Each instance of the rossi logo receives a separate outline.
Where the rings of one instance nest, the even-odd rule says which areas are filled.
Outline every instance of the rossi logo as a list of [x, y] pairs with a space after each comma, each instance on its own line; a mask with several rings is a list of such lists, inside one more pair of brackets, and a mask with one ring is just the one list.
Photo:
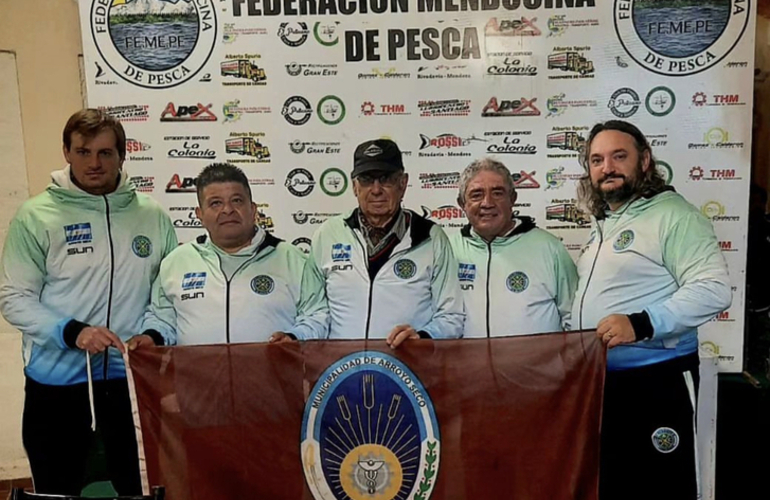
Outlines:
[[334, 363], [319, 377], [308, 398], [301, 431], [301, 452], [307, 483], [314, 498], [319, 500], [360, 499], [429, 498], [435, 486], [440, 459], [440, 444], [439, 429], [433, 405], [425, 388], [411, 370], [400, 360], [387, 354], [363, 350], [343, 358]]
[[614, 21], [617, 35], [625, 50], [634, 61], [648, 70], [665, 76], [686, 76], [701, 72], [719, 63], [731, 52], [746, 31], [751, 9], [751, 0], [717, 0], [706, 2], [687, 1], [677, 2], [667, 2], [647, 0], [614, 0]]
[[216, 11], [211, 0], [153, 0], [133, 1], [117, 0], [113, 1], [93, 0], [90, 13], [90, 29], [97, 50], [108, 66], [118, 75], [129, 83], [145, 88], [162, 89], [177, 86], [193, 78], [209, 60], [217, 38], [217, 24]]

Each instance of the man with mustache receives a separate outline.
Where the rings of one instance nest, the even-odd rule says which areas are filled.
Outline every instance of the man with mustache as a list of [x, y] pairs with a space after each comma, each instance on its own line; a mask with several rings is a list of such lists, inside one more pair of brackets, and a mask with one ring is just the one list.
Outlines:
[[[149, 334], [165, 338], [166, 344], [188, 345], [221, 343], [266, 342], [274, 332], [280, 331], [303, 337], [306, 331], [326, 328], [325, 317], [316, 325], [313, 318], [300, 317], [297, 312], [300, 298], [300, 286], [305, 257], [298, 248], [273, 236], [256, 224], [257, 205], [253, 202], [247, 176], [238, 168], [228, 163], [215, 163], [204, 168], [196, 179], [198, 202], [196, 213], [207, 233], [177, 248], [162, 262], [158, 278], [153, 287], [152, 305], [143, 324]], [[130, 343], [129, 349], [151, 344], [150, 336], [140, 336]]]
[[727, 269], [710, 221], [665, 182], [658, 172], [650, 146], [639, 128], [622, 120], [596, 124], [589, 136], [582, 161], [586, 172], [577, 189], [580, 200], [590, 211], [593, 223], [591, 234], [578, 262], [579, 281], [572, 312], [573, 329], [596, 329], [597, 337], [609, 347], [602, 423], [600, 499], [660, 499], [695, 500], [698, 494], [694, 427], [698, 381], [698, 327], [731, 305], [731, 291]]
[[538, 228], [531, 217], [513, 215], [512, 210], [517, 197], [510, 171], [501, 163], [488, 157], [470, 163], [461, 175], [458, 204], [465, 212], [470, 223], [450, 238], [459, 265], [458, 275], [464, 295], [466, 315], [465, 337], [490, 337], [554, 332], [569, 329], [569, 319], [577, 277], [575, 264], [560, 241], [548, 232]]
[[[3, 253], [0, 310], [8, 322], [22, 332], [25, 384], [25, 397], [22, 432], [36, 492], [78, 496], [85, 485], [87, 454], [94, 435], [90, 408], [88, 362], [93, 372], [93, 402], [97, 425], [103, 439], [109, 478], [120, 495], [138, 495], [142, 493], [137, 448], [123, 357], [126, 342], [141, 329], [142, 316], [150, 300], [151, 285], [163, 257], [178, 246], [171, 221], [157, 202], [135, 190], [122, 168], [126, 153], [126, 136], [120, 121], [97, 109], [84, 109], [72, 115], [63, 130], [63, 152], [69, 166], [51, 174], [52, 182], [45, 191], [24, 203], [10, 224]], [[147, 337], [149, 343], [163, 339]]]
[[[354, 192], [359, 206], [347, 214], [329, 219], [315, 233], [303, 280], [302, 290], [304, 309], [313, 314], [326, 314], [330, 320], [330, 329], [317, 330], [299, 338], [360, 339], [384, 339], [392, 349], [409, 339], [426, 338], [456, 338], [462, 336], [464, 313], [456, 271], [457, 265], [447, 238], [441, 227], [410, 210], [400, 208], [408, 184], [401, 153], [396, 143], [387, 139], [365, 141], [355, 149], [352, 175]], [[277, 334], [274, 341], [284, 340], [284, 336]]]

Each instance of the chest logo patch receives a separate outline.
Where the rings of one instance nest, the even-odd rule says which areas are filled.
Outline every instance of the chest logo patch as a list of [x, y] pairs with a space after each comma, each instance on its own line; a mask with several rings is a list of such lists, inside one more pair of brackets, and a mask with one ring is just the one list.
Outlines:
[[151, 240], [147, 237], [142, 235], [138, 235], [133, 239], [132, 246], [132, 250], [134, 254], [141, 258], [145, 258], [149, 257], [152, 253], [152, 245]]
[[507, 287], [511, 292], [515, 293], [519, 293], [524, 292], [528, 287], [529, 283], [529, 279], [525, 272], [517, 271], [512, 273], [507, 277], [506, 282]]
[[268, 295], [274, 290], [275, 286], [274, 280], [270, 276], [264, 275], [260, 275], [255, 277], [251, 281], [251, 289], [256, 293], [260, 295]]
[[412, 260], [408, 259], [399, 259], [394, 265], [394, 272], [399, 278], [403, 279], [407, 279], [411, 278], [416, 275], [417, 266]]
[[669, 453], [674, 451], [678, 447], [679, 441], [678, 433], [673, 429], [666, 427], [662, 427], [657, 429], [656, 429], [652, 435], [652, 442], [656, 450], [662, 453]]
[[635, 235], [632, 230], [623, 230], [618, 236], [615, 240], [613, 244], [613, 249], [617, 252], [624, 250], [630, 247], [634, 241]]

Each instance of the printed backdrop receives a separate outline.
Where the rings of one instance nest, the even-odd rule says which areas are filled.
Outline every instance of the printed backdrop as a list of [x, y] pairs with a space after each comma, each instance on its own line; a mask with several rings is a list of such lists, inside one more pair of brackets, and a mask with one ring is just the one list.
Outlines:
[[314, 231], [324, 220], [355, 206], [349, 178], [355, 145], [370, 138], [391, 137], [402, 147], [411, 181], [404, 204], [454, 232], [468, 221], [456, 205], [458, 174], [471, 160], [488, 154], [502, 160], [514, 174], [519, 197], [516, 209], [560, 237], [575, 258], [588, 237], [588, 218], [576, 207], [575, 184], [582, 172], [577, 156], [593, 123], [617, 117], [634, 122], [647, 134], [667, 181], [712, 219], [734, 283], [733, 307], [702, 328], [702, 348], [719, 359], [722, 371], [741, 370], [752, 93], [755, 4], [746, 0], [307, 0], [80, 0], [89, 105], [103, 108], [123, 122], [129, 137], [126, 169], [140, 190], [157, 198], [168, 210], [183, 242], [203, 232], [195, 214], [194, 177], [212, 161], [228, 161], [241, 167], [249, 177], [263, 226], [306, 251]]

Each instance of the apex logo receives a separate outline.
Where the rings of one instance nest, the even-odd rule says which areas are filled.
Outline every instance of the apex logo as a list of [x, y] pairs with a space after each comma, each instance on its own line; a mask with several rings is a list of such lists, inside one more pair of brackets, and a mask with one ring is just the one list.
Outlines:
[[169, 102], [161, 115], [160, 122], [187, 121], [217, 121], [217, 118], [211, 110], [213, 104], [204, 105], [199, 102], [197, 105], [176, 107], [173, 102]]
[[523, 97], [515, 100], [502, 100], [498, 102], [497, 97], [492, 97], [484, 107], [481, 114], [482, 117], [526, 116], [538, 116], [541, 114], [539, 109], [534, 105], [538, 98], [533, 98], [529, 100]]
[[180, 178], [179, 174], [174, 174], [169, 182], [167, 183], [166, 190], [167, 193], [185, 192], [196, 192], [195, 178], [189, 177]]

